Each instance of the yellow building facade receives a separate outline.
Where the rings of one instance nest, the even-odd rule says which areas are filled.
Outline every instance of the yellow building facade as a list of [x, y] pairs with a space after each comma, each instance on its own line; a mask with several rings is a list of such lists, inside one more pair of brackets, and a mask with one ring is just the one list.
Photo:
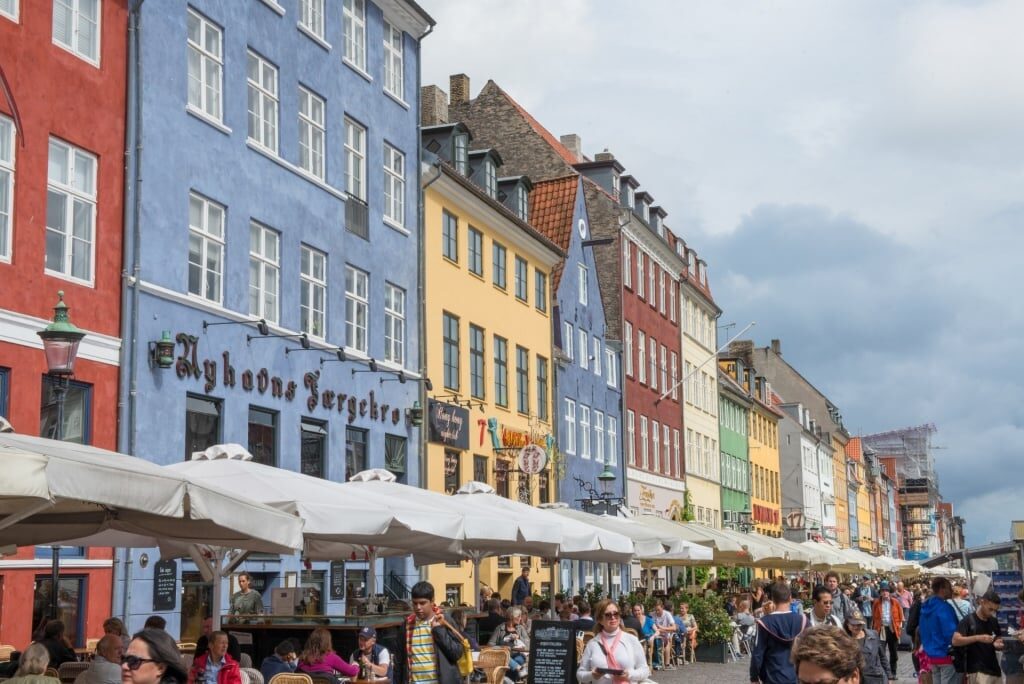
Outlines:
[[[498, 494], [535, 505], [556, 500], [552, 395], [554, 382], [551, 272], [562, 256], [561, 250], [488, 192], [444, 163], [424, 172], [425, 275], [426, 289], [424, 314], [428, 373], [433, 388], [425, 408], [426, 455], [425, 485], [429, 490], [453, 493], [470, 481], [482, 481], [494, 488]], [[506, 557], [484, 559], [480, 567], [480, 582], [508, 598], [522, 567], [529, 564], [534, 591], [543, 593], [550, 585], [552, 572], [546, 558]], [[453, 604], [476, 604], [472, 563], [430, 565], [425, 573], [438, 595]], [[525, 474], [519, 470], [519, 452], [530, 443], [543, 448], [548, 460], [541, 473]]]
[[836, 506], [836, 525], [837, 541], [841, 547], [850, 547], [850, 541], [848, 491], [846, 444], [847, 440], [837, 433], [831, 433], [831, 439], [833, 450], [833, 471]]
[[751, 474], [751, 503], [752, 521], [755, 532], [774, 537], [782, 537], [782, 527], [780, 465], [778, 431], [779, 414], [760, 400], [755, 400], [749, 415], [748, 443]]

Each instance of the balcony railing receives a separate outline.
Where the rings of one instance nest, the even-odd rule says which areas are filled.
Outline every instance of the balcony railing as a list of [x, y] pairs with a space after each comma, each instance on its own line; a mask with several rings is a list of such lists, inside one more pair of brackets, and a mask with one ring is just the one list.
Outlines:
[[365, 239], [369, 240], [368, 223], [368, 206], [366, 202], [352, 195], [348, 195], [345, 204], [345, 226], [347, 230]]

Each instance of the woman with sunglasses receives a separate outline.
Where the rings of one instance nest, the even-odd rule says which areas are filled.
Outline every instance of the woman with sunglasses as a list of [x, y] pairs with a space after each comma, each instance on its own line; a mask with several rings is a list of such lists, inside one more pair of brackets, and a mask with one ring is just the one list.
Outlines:
[[188, 673], [181, 661], [180, 653], [174, 640], [166, 631], [155, 629], [144, 629], [134, 635], [122, 659], [121, 674], [123, 684], [186, 684], [188, 677]]
[[622, 616], [618, 605], [609, 598], [598, 603], [594, 611], [595, 624], [594, 635], [584, 650], [577, 674], [578, 681], [582, 683], [613, 684], [624, 682], [638, 682], [648, 679], [650, 673], [643, 648], [638, 638], [624, 631], [621, 626]]
[[866, 621], [859, 610], [855, 609], [846, 617], [846, 631], [858, 643], [863, 659], [863, 665], [861, 671], [861, 679], [866, 684], [885, 684], [889, 679], [890, 665], [888, 660], [886, 644], [880, 638], [879, 634], [875, 631], [866, 627]]

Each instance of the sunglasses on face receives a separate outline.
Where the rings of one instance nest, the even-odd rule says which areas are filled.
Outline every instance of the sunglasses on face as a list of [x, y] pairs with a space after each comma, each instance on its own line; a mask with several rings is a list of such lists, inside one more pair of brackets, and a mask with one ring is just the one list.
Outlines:
[[144, 663], [153, 663], [158, 662], [153, 659], [143, 658], [133, 655], [126, 655], [121, 658], [121, 663], [127, 666], [129, 670], [134, 671], [138, 670]]
[[620, 618], [620, 613], [615, 611], [610, 611], [612, 612], [605, 612], [604, 614], [604, 618], [607, 619], [616, 619]]

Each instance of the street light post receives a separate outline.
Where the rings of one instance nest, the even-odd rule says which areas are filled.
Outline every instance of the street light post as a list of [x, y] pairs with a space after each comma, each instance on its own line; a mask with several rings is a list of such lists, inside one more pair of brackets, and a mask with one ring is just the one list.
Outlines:
[[[55, 439], [62, 440], [64, 435], [64, 406], [69, 386], [69, 378], [74, 374], [74, 366], [80, 342], [85, 336], [85, 332], [73, 325], [70, 321], [68, 313], [69, 309], [63, 300], [64, 292], [58, 291], [59, 302], [54, 306], [53, 320], [45, 329], [37, 333], [42, 340], [48, 374], [56, 405], [56, 427], [54, 435]], [[50, 613], [51, 619], [57, 619], [58, 613], [60, 546], [52, 546]]]

